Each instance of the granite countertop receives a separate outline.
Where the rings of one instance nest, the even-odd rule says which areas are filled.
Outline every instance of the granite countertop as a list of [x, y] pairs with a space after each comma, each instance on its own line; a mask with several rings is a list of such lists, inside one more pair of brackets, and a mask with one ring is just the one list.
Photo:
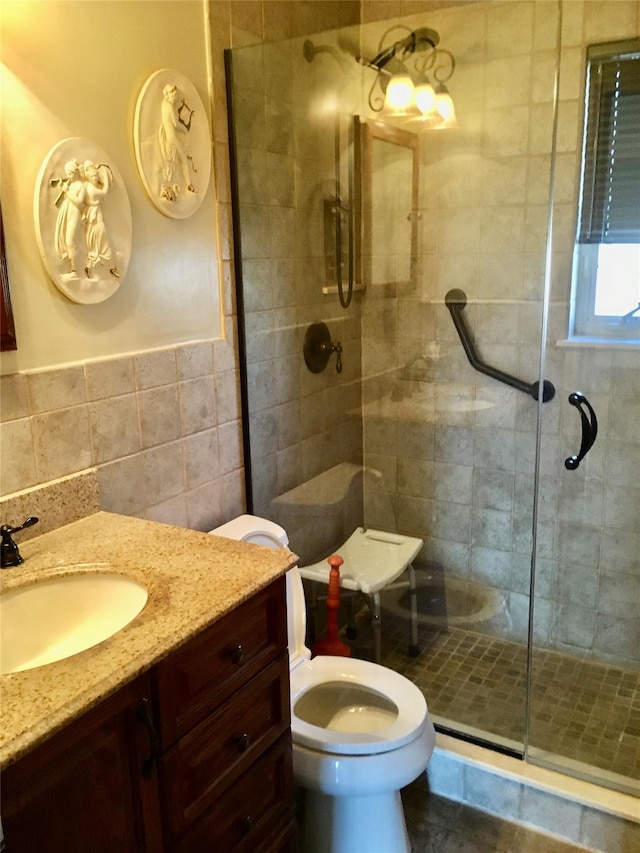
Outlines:
[[189, 530], [105, 512], [100, 512], [22, 543], [19, 550], [25, 561], [21, 566], [0, 572], [0, 591], [6, 591], [24, 583], [43, 581], [57, 575], [90, 570], [122, 574], [144, 584], [149, 597], [143, 611], [126, 627], [100, 644], [67, 659], [34, 669], [0, 676], [0, 768], [11, 764], [61, 728], [149, 668], [296, 564], [297, 558], [291, 551], [270, 549]]

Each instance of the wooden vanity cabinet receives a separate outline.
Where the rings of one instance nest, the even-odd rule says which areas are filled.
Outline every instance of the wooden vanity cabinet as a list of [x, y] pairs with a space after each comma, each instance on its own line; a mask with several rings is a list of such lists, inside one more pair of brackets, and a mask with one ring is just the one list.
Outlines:
[[295, 848], [264, 846], [270, 838], [288, 828], [293, 836], [294, 800], [290, 724], [289, 671], [287, 644], [285, 581], [281, 578], [220, 620], [161, 663], [154, 670], [162, 754], [158, 767], [165, 843], [170, 851], [238, 850], [257, 851]]
[[150, 679], [145, 675], [126, 686], [59, 732], [2, 774], [2, 795], [0, 807], [7, 853], [115, 853], [153, 853], [162, 849], [160, 826], [160, 807], [156, 774], [145, 776], [140, 771], [151, 750], [148, 732], [139, 718], [141, 703], [149, 702], [151, 697]]
[[207, 851], [238, 851], [242, 853], [292, 853], [296, 850], [286, 621], [285, 580], [280, 578], [164, 659], [153, 669], [59, 732], [3, 774], [1, 813], [8, 853], [141, 853], [203, 853]]

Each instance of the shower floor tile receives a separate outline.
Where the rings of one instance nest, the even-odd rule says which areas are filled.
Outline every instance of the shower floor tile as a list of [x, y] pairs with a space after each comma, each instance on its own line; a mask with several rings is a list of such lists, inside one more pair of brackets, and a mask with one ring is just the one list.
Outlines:
[[[457, 628], [434, 628], [419, 625], [419, 653], [417, 657], [408, 657], [408, 619], [383, 610], [382, 623], [382, 663], [408, 677], [424, 692], [432, 715], [443, 725], [455, 730], [471, 731], [478, 737], [519, 748], [522, 744], [525, 726], [527, 648], [523, 645]], [[546, 649], [535, 649], [532, 673], [533, 686], [529, 743], [535, 749], [634, 779], [640, 778], [640, 673], [576, 658]], [[358, 639], [348, 641], [355, 657], [372, 659], [372, 634], [368, 612], [363, 610], [358, 619]]]

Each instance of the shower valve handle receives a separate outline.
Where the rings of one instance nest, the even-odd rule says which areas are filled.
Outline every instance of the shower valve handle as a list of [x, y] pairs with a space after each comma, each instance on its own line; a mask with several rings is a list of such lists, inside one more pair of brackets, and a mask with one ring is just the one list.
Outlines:
[[342, 371], [342, 353], [343, 349], [340, 342], [335, 343], [331, 342], [327, 344], [321, 344], [321, 350], [330, 354], [335, 352], [337, 356], [336, 365], [336, 371], [339, 375]]

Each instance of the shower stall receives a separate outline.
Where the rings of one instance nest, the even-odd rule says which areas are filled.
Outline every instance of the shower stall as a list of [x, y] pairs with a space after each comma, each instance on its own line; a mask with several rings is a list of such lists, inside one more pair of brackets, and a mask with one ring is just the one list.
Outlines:
[[[419, 654], [407, 656], [408, 593], [397, 584], [382, 594], [382, 661], [423, 687], [432, 716], [441, 730], [622, 791], [638, 794], [640, 770], [640, 487], [640, 348], [632, 346], [578, 346], [568, 340], [573, 252], [583, 136], [584, 45], [598, 40], [588, 3], [481, 2], [443, 6], [414, 15], [227, 52], [238, 307], [249, 511], [282, 523], [303, 566], [332, 554], [360, 526], [421, 538], [424, 544], [415, 564], [419, 604]], [[438, 94], [450, 93], [456, 111], [434, 121], [423, 114], [389, 117], [381, 107], [394, 62], [415, 61]], [[371, 655], [367, 621], [361, 616], [352, 654]], [[619, 30], [600, 39], [638, 37], [636, 20], [606, 24]]]

